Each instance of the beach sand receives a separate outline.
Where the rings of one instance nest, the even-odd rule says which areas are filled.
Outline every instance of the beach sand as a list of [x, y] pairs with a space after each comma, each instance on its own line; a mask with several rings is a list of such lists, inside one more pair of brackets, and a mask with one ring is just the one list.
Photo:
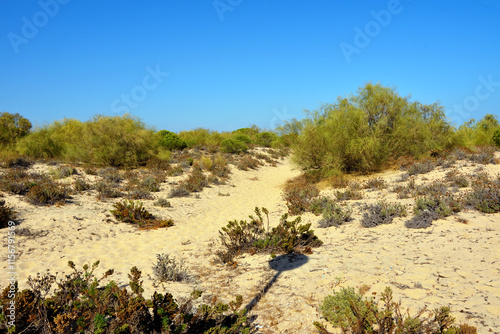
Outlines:
[[[396, 195], [391, 191], [402, 171], [388, 171], [375, 176], [383, 177], [389, 184], [388, 188], [380, 191], [364, 190], [364, 200], [346, 201], [353, 209], [354, 219], [340, 227], [318, 228], [320, 217], [309, 213], [302, 215], [303, 222], [310, 224], [324, 244], [308, 255], [280, 256], [272, 262], [270, 254], [244, 255], [237, 258], [238, 267], [230, 268], [214, 261], [218, 246], [218, 231], [230, 220], [247, 218], [256, 207], [266, 207], [270, 213], [272, 227], [287, 210], [281, 194], [283, 186], [288, 179], [301, 175], [286, 158], [275, 167], [265, 165], [256, 170], [240, 171], [233, 167], [228, 184], [206, 188], [195, 197], [169, 199], [172, 208], [153, 207], [152, 200], [143, 200], [144, 206], [153, 214], [174, 220], [175, 225], [170, 228], [146, 231], [118, 221], [109, 213], [115, 200], [98, 201], [93, 193], [74, 196], [72, 202], [62, 206], [36, 207], [26, 202], [20, 196], [5, 194], [6, 203], [16, 210], [21, 223], [17, 228], [41, 233], [34, 238], [16, 236], [16, 242], [19, 253], [16, 270], [20, 288], [27, 288], [27, 276], [47, 272], [69, 273], [68, 260], [74, 261], [77, 267], [100, 260], [98, 275], [112, 268], [116, 272], [111, 278], [121, 286], [127, 286], [130, 267], [137, 266], [143, 273], [144, 296], [149, 297], [155, 291], [172, 293], [176, 298], [186, 298], [194, 288], [203, 290], [206, 301], [214, 295], [227, 302], [237, 294], [243, 295], [244, 306], [254, 299], [269, 282], [274, 282], [250, 312], [261, 333], [315, 333], [313, 321], [322, 321], [319, 306], [325, 296], [344, 287], [370, 286], [367, 296], [378, 296], [388, 286], [392, 288], [396, 300], [401, 300], [403, 310], [410, 307], [410, 314], [415, 314], [419, 308], [426, 307], [431, 310], [439, 306], [449, 306], [458, 323], [466, 322], [477, 327], [479, 333], [500, 333], [500, 214], [485, 214], [472, 210], [458, 213], [467, 223], [460, 222], [453, 216], [435, 221], [430, 228], [415, 230], [406, 228], [403, 223], [408, 217], [395, 219], [394, 223], [367, 229], [360, 226], [363, 204], [383, 199], [397, 201]], [[183, 260], [194, 280], [190, 282], [165, 283], [155, 288], [150, 277], [157, 254], [167, 253], [179, 260]], [[0, 287], [7, 286], [7, 248], [5, 232], [1, 254]], [[440, 168], [417, 177], [418, 184], [442, 178], [447, 171]], [[461, 161], [456, 164], [462, 173], [474, 174], [481, 165]], [[172, 185], [170, 177], [155, 197], [166, 197]], [[484, 170], [491, 175], [500, 174], [500, 165], [484, 165]], [[333, 197], [334, 190], [326, 188], [321, 193]], [[33, 168], [45, 171], [48, 166], [37, 164]], [[397, 200], [412, 205], [415, 199]]]

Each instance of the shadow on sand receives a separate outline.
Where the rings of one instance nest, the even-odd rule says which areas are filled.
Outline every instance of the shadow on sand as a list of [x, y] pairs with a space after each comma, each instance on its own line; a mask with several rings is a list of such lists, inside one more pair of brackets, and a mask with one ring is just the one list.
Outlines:
[[307, 263], [309, 258], [303, 254], [293, 254], [287, 254], [281, 255], [269, 261], [269, 267], [277, 272], [272, 278], [259, 292], [245, 307], [249, 313], [255, 306], [269, 290], [276, 281], [282, 272], [292, 270], [297, 268]]

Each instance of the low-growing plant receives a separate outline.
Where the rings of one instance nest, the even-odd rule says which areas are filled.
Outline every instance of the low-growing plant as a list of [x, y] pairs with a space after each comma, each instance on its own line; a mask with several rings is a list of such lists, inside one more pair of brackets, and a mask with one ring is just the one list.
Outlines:
[[455, 169], [453, 169], [446, 174], [445, 179], [446, 181], [450, 183], [451, 186], [458, 187], [467, 187], [469, 186], [469, 182], [468, 178]]
[[92, 186], [84, 179], [80, 177], [76, 179], [73, 185], [76, 192], [81, 192], [92, 189]]
[[286, 184], [282, 194], [284, 200], [285, 200], [290, 214], [296, 215], [309, 210], [311, 203], [319, 194], [319, 190], [314, 184], [308, 183], [304, 177], [299, 177], [290, 181]]
[[414, 196], [424, 196], [422, 195], [431, 196], [443, 196], [447, 193], [448, 189], [446, 185], [441, 181], [433, 181], [433, 182], [429, 184], [425, 184], [418, 186], [415, 187], [413, 193]]
[[375, 227], [379, 225], [392, 223], [395, 217], [401, 217], [406, 216], [407, 210], [405, 206], [399, 203], [389, 203], [385, 201], [379, 201], [379, 202], [369, 205], [365, 207], [366, 212], [364, 213], [362, 218], [361, 225], [366, 228]]
[[412, 175], [425, 174], [431, 172], [436, 166], [436, 165], [435, 161], [431, 160], [424, 160], [422, 161], [417, 161], [410, 164], [401, 169], [405, 170], [411, 177]]
[[118, 202], [113, 205], [115, 209], [110, 211], [114, 215], [117, 220], [127, 223], [133, 224], [138, 226], [142, 228], [150, 229], [155, 228], [168, 227], [173, 226], [174, 222], [170, 219], [164, 220], [157, 218], [149, 212], [143, 207], [143, 203], [126, 200]]
[[156, 178], [152, 176], [148, 175], [149, 176], [145, 176], [141, 181], [140, 180], [139, 187], [151, 192], [159, 192], [160, 190], [160, 181]]
[[[16, 308], [15, 332], [22, 333], [186, 333], [250, 334], [250, 329], [245, 310], [238, 311], [242, 304], [242, 297], [238, 294], [234, 300], [227, 304], [219, 302], [216, 296], [207, 304], [202, 303], [195, 309], [194, 302], [201, 296], [202, 291], [194, 291], [188, 299], [181, 303], [176, 301], [170, 293], [162, 294], [155, 292], [150, 299], [145, 299], [143, 295], [144, 290], [141, 279], [142, 273], [137, 267], [132, 267], [128, 276], [130, 282], [128, 287], [119, 287], [113, 280], [101, 287], [102, 281], [114, 274], [112, 269], [107, 271], [99, 278], [94, 273], [99, 265], [99, 261], [90, 265], [84, 265], [82, 270], [78, 270], [71, 260], [68, 264], [73, 271], [61, 279], [49, 272], [28, 278], [29, 289], [18, 291], [16, 282], [16, 291], [14, 299], [9, 298], [9, 286], [0, 293], [0, 318], [6, 319], [8, 305], [14, 301]], [[1, 321], [0, 331], [7, 333], [8, 325], [7, 321]]]
[[397, 193], [399, 199], [408, 198], [413, 197], [417, 191], [417, 187], [416, 182], [414, 177], [410, 177], [408, 182], [406, 186], [400, 185], [396, 186], [392, 191]]
[[169, 193], [167, 197], [169, 198], [180, 197], [185, 197], [189, 196], [191, 192], [183, 185], [179, 185], [179, 186], [172, 188]]
[[187, 179], [186, 179], [180, 184], [183, 186], [190, 192], [197, 192], [202, 191], [203, 187], [208, 187], [208, 180], [201, 170], [193, 170], [189, 175]]
[[258, 168], [261, 164], [259, 160], [256, 159], [249, 155], [245, 155], [238, 161], [237, 166], [240, 170], [245, 170]]
[[44, 205], [63, 204], [70, 198], [69, 191], [66, 187], [60, 184], [49, 179], [46, 179], [42, 181], [37, 183], [30, 188], [26, 195], [26, 199], [32, 204], [37, 205]]
[[495, 164], [494, 153], [496, 151], [495, 147], [487, 146], [483, 147], [478, 147], [470, 154], [467, 157], [470, 161], [481, 164]]
[[[269, 225], [269, 221], [268, 210], [264, 208], [254, 208], [255, 216], [249, 216], [250, 222], [243, 220], [238, 221], [236, 220], [230, 221], [219, 233], [222, 249], [216, 253], [217, 257], [224, 263], [233, 263], [235, 257], [244, 252], [282, 252], [289, 253], [294, 252], [298, 253], [305, 252], [310, 252], [311, 247], [319, 247], [322, 243], [310, 228], [310, 224], [300, 224], [302, 218], [300, 217], [288, 222], [288, 214], [283, 214], [278, 225], [270, 230]], [[265, 222], [263, 214], [266, 216], [267, 224], [267, 228], [264, 226]]]
[[431, 226], [433, 221], [439, 219], [439, 215], [434, 211], [430, 210], [424, 210], [415, 215], [410, 219], [405, 222], [405, 226], [408, 228], [419, 229], [426, 228]]
[[113, 167], [105, 167], [107, 168], [103, 168], [98, 171], [98, 175], [101, 176], [104, 181], [111, 183], [120, 183], [123, 179], [123, 178], [120, 174], [117, 168]]
[[323, 228], [327, 228], [333, 226], [337, 227], [351, 220], [352, 210], [348, 208], [344, 208], [338, 204], [334, 202], [330, 202], [325, 205], [325, 207], [322, 212], [322, 218], [319, 222], [319, 226]]
[[152, 267], [155, 278], [158, 282], [165, 282], [172, 281], [176, 282], [183, 281], [188, 281], [192, 279], [187, 270], [185, 266], [183, 261], [178, 261], [174, 258], [170, 258], [170, 254], [157, 254], [157, 263]]
[[465, 200], [466, 204], [471, 206], [477, 210], [486, 213], [491, 213], [500, 212], [500, 182], [497, 182], [488, 180], [488, 181], [477, 182], [473, 184], [471, 191], [466, 194]]
[[70, 166], [61, 166], [59, 167], [54, 169], [50, 169], [49, 172], [50, 175], [57, 179], [60, 179], [68, 177], [72, 175], [78, 174], [77, 170], [74, 168]]
[[316, 215], [318, 215], [322, 214], [324, 210], [331, 206], [335, 204], [334, 200], [326, 196], [323, 196], [315, 198], [311, 201], [311, 203], [309, 208], [309, 212], [310, 211]]
[[153, 205], [161, 207], [170, 207], [172, 206], [170, 202], [170, 201], [166, 200], [168, 199], [162, 198], [158, 198], [153, 204]]
[[454, 213], [461, 211], [462, 205], [460, 201], [456, 199], [450, 194], [443, 195], [433, 195], [421, 197], [417, 198], [415, 205], [414, 212], [417, 216], [421, 212], [427, 210], [434, 211], [441, 218], [449, 216]]
[[16, 216], [15, 211], [11, 209], [8, 205], [7, 207], [5, 200], [1, 199], [0, 200], [0, 228], [8, 227], [9, 226], [9, 222], [14, 220]]
[[349, 187], [344, 191], [336, 191], [336, 196], [337, 200], [341, 201], [348, 200], [358, 200], [363, 198], [363, 192], [359, 190]]
[[[375, 334], [417, 333], [438, 334], [456, 334], [460, 333], [475, 334], [476, 328], [466, 324], [454, 325], [455, 318], [451, 316], [449, 307], [440, 307], [431, 311], [424, 317], [426, 309], [421, 309], [415, 316], [411, 316], [408, 311], [402, 312], [400, 302], [393, 301], [393, 292], [388, 286], [377, 303], [374, 297], [368, 298], [357, 292], [352, 288], [348, 287], [325, 297], [320, 307], [321, 312], [328, 321], [344, 333]], [[324, 325], [318, 322], [313, 323], [320, 333], [329, 334]]]
[[115, 183], [105, 182], [101, 181], [95, 184], [95, 189], [98, 193], [98, 196], [97, 196], [99, 200], [111, 198], [117, 198], [123, 196], [122, 192], [118, 189], [118, 185]]
[[127, 198], [134, 200], [145, 199], [151, 199], [153, 198], [150, 191], [147, 188], [139, 187], [129, 191], [127, 195]]
[[383, 178], [379, 177], [377, 178], [372, 178], [366, 181], [364, 185], [364, 188], [369, 189], [381, 190], [387, 188], [387, 183]]

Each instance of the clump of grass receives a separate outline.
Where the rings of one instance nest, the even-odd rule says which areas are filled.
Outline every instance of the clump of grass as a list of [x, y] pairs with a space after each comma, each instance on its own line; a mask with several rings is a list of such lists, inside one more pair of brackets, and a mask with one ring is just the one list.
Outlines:
[[175, 282], [186, 281], [190, 281], [192, 278], [188, 273], [187, 269], [182, 261], [177, 262], [175, 258], [170, 258], [170, 254], [157, 254], [157, 263], [153, 267], [153, 273], [155, 277], [158, 282], [167, 282], [171, 281]]
[[372, 178], [366, 181], [364, 185], [364, 188], [368, 189], [381, 190], [387, 188], [387, 183], [383, 178], [379, 177], [377, 178]]
[[348, 208], [344, 208], [338, 204], [334, 202], [328, 202], [325, 206], [322, 212], [322, 218], [319, 222], [319, 226], [322, 228], [327, 228], [333, 226], [337, 227], [351, 220], [352, 210]]
[[[453, 325], [456, 319], [451, 316], [449, 307], [439, 307], [430, 312], [429, 316], [421, 317], [427, 312], [425, 308], [418, 311], [416, 315], [412, 316], [407, 312], [401, 312], [401, 303], [393, 301], [393, 292], [388, 286], [381, 295], [380, 301], [376, 302], [374, 297], [370, 298], [364, 297], [362, 293], [357, 293], [352, 287], [347, 287], [324, 298], [320, 307], [323, 316], [334, 326], [341, 329], [343, 333], [417, 333], [440, 334], [464, 333], [475, 334], [477, 328], [464, 324], [457, 326]], [[323, 324], [316, 322], [314, 324], [320, 333], [325, 334], [329, 333]]]
[[230, 171], [227, 160], [220, 154], [219, 154], [214, 158], [211, 172], [212, 174], [218, 177], [225, 178], [227, 178], [230, 172]]
[[36, 184], [30, 188], [26, 195], [26, 199], [32, 204], [37, 205], [44, 205], [63, 204], [70, 198], [69, 191], [66, 187], [51, 180], [47, 179]]
[[314, 198], [311, 202], [309, 209], [309, 211], [310, 211], [316, 215], [318, 215], [322, 214], [325, 209], [335, 204], [334, 200], [326, 196], [322, 196], [320, 197]]
[[22, 169], [15, 168], [6, 172], [0, 179], [0, 189], [7, 192], [14, 194], [20, 195], [24, 195], [29, 192], [32, 187], [40, 182], [48, 179], [46, 175], [35, 173], [29, 173]]
[[296, 215], [309, 210], [312, 202], [319, 194], [319, 190], [314, 184], [308, 183], [304, 177], [299, 177], [290, 181], [286, 184], [282, 194], [284, 200], [285, 200], [290, 214]]
[[424, 195], [429, 196], [442, 196], [446, 194], [448, 190], [447, 186], [441, 181], [437, 180], [439, 181], [433, 181], [432, 183], [419, 186], [415, 187], [413, 194], [415, 196], [420, 196]]
[[61, 179], [69, 177], [69, 176], [78, 174], [77, 170], [74, 168], [70, 166], [61, 166], [57, 168], [52, 168], [49, 170], [49, 174], [53, 177], [57, 179]]
[[349, 186], [349, 180], [343, 175], [338, 175], [328, 178], [328, 184], [333, 188], [345, 188]]
[[413, 217], [405, 222], [405, 226], [408, 228], [417, 229], [427, 228], [431, 226], [433, 221], [439, 219], [439, 215], [434, 211], [430, 210], [425, 210], [414, 216]]
[[170, 207], [172, 206], [170, 202], [170, 201], [166, 200], [168, 199], [162, 198], [158, 198], [153, 204], [153, 205], [161, 207]]
[[11, 208], [7, 206], [5, 200], [1, 199], [0, 200], [0, 228], [8, 227], [9, 225], [9, 221], [13, 221], [15, 219], [16, 215], [15, 216], [15, 211]]
[[414, 210], [414, 216], [405, 222], [405, 226], [409, 228], [426, 228], [430, 226], [434, 220], [449, 216], [462, 210], [463, 206], [462, 202], [449, 194], [442, 196], [426, 196], [417, 198]]
[[91, 167], [88, 167], [84, 169], [84, 172], [88, 175], [98, 175], [98, 173], [96, 169]]
[[151, 192], [146, 188], [138, 187], [140, 188], [133, 189], [128, 192], [127, 197], [130, 199], [136, 200], [143, 199], [151, 199], [152, 197]]
[[365, 208], [368, 211], [364, 213], [362, 218], [361, 225], [366, 228], [373, 227], [384, 224], [388, 224], [392, 223], [395, 217], [401, 217], [406, 216], [407, 210], [405, 206], [399, 203], [389, 203], [384, 201], [380, 201], [375, 204], [370, 205]]
[[478, 147], [470, 154], [467, 157], [470, 161], [481, 164], [495, 164], [494, 153], [496, 150], [496, 148], [491, 146], [484, 146], [482, 147]]
[[[220, 239], [223, 249], [216, 253], [218, 258], [224, 263], [234, 263], [234, 257], [243, 252], [248, 252], [252, 253], [261, 252], [277, 252], [292, 253], [311, 252], [311, 247], [319, 247], [322, 243], [310, 228], [311, 224], [300, 224], [301, 216], [291, 221], [288, 220], [288, 214], [283, 214], [278, 225], [270, 230], [269, 225], [269, 221], [268, 210], [264, 208], [254, 208], [255, 216], [249, 216], [250, 222], [243, 220], [239, 221], [235, 220], [228, 222], [227, 226], [222, 228], [219, 232]], [[265, 222], [263, 214], [267, 217], [267, 228], [265, 228]]]
[[358, 200], [363, 198], [363, 192], [358, 189], [355, 188], [350, 186], [344, 191], [336, 191], [336, 196], [337, 200], [341, 201], [350, 200]]
[[413, 197], [417, 190], [417, 187], [416, 182], [414, 177], [410, 177], [408, 182], [406, 186], [400, 185], [396, 186], [392, 191], [397, 193], [399, 199], [408, 198]]
[[173, 168], [168, 170], [167, 173], [168, 176], [179, 176], [183, 174], [184, 172], [184, 168], [181, 166], [179, 165]]
[[114, 215], [117, 220], [127, 223], [133, 224], [138, 226], [141, 228], [149, 229], [167, 227], [173, 226], [174, 222], [170, 219], [166, 220], [159, 219], [154, 216], [143, 207], [143, 203], [125, 200], [121, 202], [118, 202], [113, 205], [115, 209], [110, 211]]

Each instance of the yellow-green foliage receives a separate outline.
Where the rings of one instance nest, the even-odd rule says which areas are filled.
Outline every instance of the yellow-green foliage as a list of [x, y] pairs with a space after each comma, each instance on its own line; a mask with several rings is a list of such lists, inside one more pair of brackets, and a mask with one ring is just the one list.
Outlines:
[[213, 152], [217, 151], [218, 148], [223, 140], [230, 137], [230, 133], [221, 133], [202, 128], [198, 128], [196, 129], [187, 131], [183, 131], [179, 133], [179, 137], [187, 143], [188, 148], [206, 148]]
[[13, 114], [6, 112], [2, 112], [0, 115], [0, 147], [4, 148], [13, 144], [18, 140], [28, 134], [32, 126], [29, 120], [28, 120], [17, 113]]
[[38, 129], [18, 142], [17, 148], [19, 152], [34, 158], [59, 158], [69, 162], [82, 162], [105, 166], [128, 166], [144, 164], [159, 151], [157, 138], [155, 132], [138, 119], [129, 115], [119, 116], [108, 116], [98, 115], [86, 122], [70, 119], [64, 119]]
[[309, 117], [302, 121], [302, 129], [296, 143], [294, 161], [305, 170], [320, 169], [324, 177], [339, 171], [346, 172], [354, 171], [369, 172], [380, 170], [384, 165], [393, 160], [406, 155], [418, 157], [427, 154], [433, 150], [449, 149], [455, 145], [452, 127], [447, 123], [443, 109], [439, 104], [425, 105], [418, 102], [410, 102], [408, 97], [402, 97], [392, 88], [370, 83], [360, 89], [357, 95], [346, 98], [339, 98], [335, 104], [326, 104], [317, 110], [310, 113]]
[[495, 115], [487, 114], [482, 119], [477, 122], [473, 119], [459, 127], [456, 134], [457, 138], [462, 146], [471, 148], [475, 146], [486, 146], [495, 145], [494, 135], [496, 131], [500, 131], [500, 125]]

